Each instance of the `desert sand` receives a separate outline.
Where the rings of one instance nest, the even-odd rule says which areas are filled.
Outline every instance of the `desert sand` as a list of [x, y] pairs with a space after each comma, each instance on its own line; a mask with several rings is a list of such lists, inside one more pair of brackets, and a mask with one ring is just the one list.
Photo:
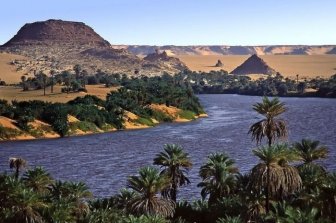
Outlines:
[[[336, 74], [336, 55], [261, 55], [260, 57], [271, 67], [286, 77], [292, 78], [296, 78], [296, 74], [300, 74], [300, 78], [311, 78], [319, 76], [322, 77], [329, 77], [334, 74]], [[245, 61], [250, 55], [222, 55], [220, 56], [216, 55], [194, 56], [184, 55], [182, 56], [176, 56], [180, 59], [193, 71], [203, 71], [207, 72], [213, 70], [218, 70], [222, 69], [226, 70], [230, 72]], [[218, 59], [220, 59], [224, 65], [223, 67], [214, 67]]]
[[12, 54], [4, 53], [0, 53], [0, 80], [4, 81], [8, 84], [10, 84], [17, 83], [21, 81], [21, 76], [25, 74], [25, 73], [21, 71], [17, 72], [16, 69], [16, 67], [10, 64], [12, 61], [17, 60], [22, 60], [27, 59], [23, 56]]
[[61, 93], [61, 88], [64, 86], [56, 85], [54, 88], [54, 93], [50, 94], [50, 87], [46, 88], [46, 96], [43, 95], [43, 89], [39, 90], [22, 91], [22, 88], [13, 86], [0, 86], [0, 99], [4, 99], [8, 101], [15, 100], [21, 101], [34, 100], [39, 100], [53, 102], [63, 102], [61, 103], [67, 102], [80, 96], [84, 96], [87, 94], [95, 95], [102, 99], [106, 99], [106, 94], [118, 88], [114, 88], [116, 87], [107, 88], [103, 85], [87, 85], [86, 87], [88, 91], [87, 93], [82, 92], [70, 93], [69, 94], [65, 93]]

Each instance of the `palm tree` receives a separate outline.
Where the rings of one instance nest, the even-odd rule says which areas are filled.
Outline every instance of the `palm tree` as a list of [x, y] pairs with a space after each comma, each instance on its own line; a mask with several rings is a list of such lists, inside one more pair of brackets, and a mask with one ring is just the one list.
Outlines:
[[299, 157], [303, 160], [304, 164], [311, 164], [315, 161], [319, 159], [323, 159], [327, 157], [328, 153], [328, 148], [324, 146], [319, 146], [320, 141], [315, 141], [308, 139], [302, 139], [301, 143], [299, 142], [294, 143], [294, 148], [296, 151]]
[[63, 203], [67, 203], [71, 205], [72, 212], [76, 217], [77, 221], [78, 220], [82, 217], [89, 212], [89, 206], [86, 201], [87, 199], [92, 197], [92, 193], [88, 190], [88, 188], [85, 184], [81, 182], [77, 183], [73, 182], [65, 182], [57, 181], [51, 186], [50, 190], [51, 200], [55, 201], [63, 205]]
[[265, 207], [268, 214], [269, 210], [269, 205], [270, 197], [282, 197], [293, 193], [301, 188], [302, 182], [298, 171], [295, 167], [289, 166], [287, 162], [295, 160], [294, 153], [287, 148], [286, 145], [275, 145], [268, 147], [263, 147], [259, 149], [253, 150], [254, 155], [260, 159], [260, 163], [255, 166], [251, 171], [250, 180], [249, 184], [252, 189], [258, 192], [264, 192], [266, 197], [266, 203]]
[[201, 196], [202, 194], [203, 200], [209, 193], [210, 195], [209, 200], [209, 204], [216, 202], [220, 198], [224, 196], [232, 193], [236, 185], [237, 176], [238, 170], [234, 165], [234, 160], [230, 159], [226, 154], [220, 153], [216, 153], [210, 155], [207, 162], [201, 166], [199, 173], [202, 179], [202, 182], [198, 184], [198, 187], [202, 187]]
[[39, 193], [43, 193], [47, 192], [50, 185], [52, 185], [53, 181], [53, 180], [49, 173], [48, 173], [41, 167], [36, 167], [35, 169], [31, 170], [29, 170], [25, 173], [24, 174], [22, 179], [26, 186], [27, 186], [35, 191]]
[[9, 164], [11, 169], [15, 168], [15, 178], [18, 179], [20, 170], [25, 168], [27, 164], [27, 163], [24, 159], [20, 158], [14, 158], [14, 157], [9, 159]]
[[160, 165], [163, 169], [160, 174], [168, 176], [171, 181], [171, 185], [168, 189], [165, 194], [169, 198], [176, 202], [177, 191], [179, 187], [190, 183], [190, 182], [185, 173], [191, 168], [192, 164], [188, 154], [184, 152], [182, 147], [178, 145], [174, 144], [166, 144], [164, 147], [164, 152], [159, 153], [154, 159], [154, 165]]
[[248, 133], [252, 135], [252, 139], [256, 140], [257, 144], [259, 144], [265, 136], [268, 140], [268, 145], [271, 146], [277, 138], [283, 138], [287, 137], [287, 129], [285, 121], [281, 119], [276, 117], [286, 111], [286, 108], [284, 107], [284, 103], [281, 103], [278, 98], [273, 98], [275, 99], [270, 100], [266, 97], [264, 97], [262, 103], [256, 103], [253, 107], [254, 110], [266, 118], [256, 123], [251, 126]]
[[25, 189], [25, 188], [16, 193], [15, 193], [12, 199], [14, 200], [13, 204], [10, 210], [12, 212], [13, 220], [15, 219], [15, 222], [27, 222], [25, 223], [35, 222], [39, 223], [40, 222], [44, 222], [42, 217], [41, 214], [41, 210], [42, 210], [48, 207], [46, 203], [31, 189]]
[[163, 197], [159, 197], [157, 194], [166, 189], [170, 186], [170, 182], [169, 178], [161, 175], [158, 170], [152, 167], [147, 167], [140, 169], [138, 176], [133, 176], [129, 177], [128, 181], [127, 186], [140, 194], [129, 201], [128, 205], [130, 212], [134, 213], [139, 215], [144, 214], [154, 215], [171, 216], [174, 214], [175, 203], [171, 200]]

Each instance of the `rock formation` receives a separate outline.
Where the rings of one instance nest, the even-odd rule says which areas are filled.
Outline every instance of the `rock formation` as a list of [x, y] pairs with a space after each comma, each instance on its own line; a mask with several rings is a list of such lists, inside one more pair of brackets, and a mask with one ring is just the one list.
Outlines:
[[79, 64], [84, 69], [91, 73], [95, 72], [99, 69], [108, 73], [119, 73], [133, 75], [136, 71], [140, 71], [144, 75], [159, 75], [165, 72], [172, 74], [186, 69], [186, 65], [177, 59], [169, 57], [166, 53], [162, 53], [159, 57], [149, 57], [146, 59], [142, 59], [130, 53], [125, 49], [114, 49], [109, 42], [105, 40], [90, 27], [83, 23], [58, 20], [46, 20], [48, 21], [36, 22], [27, 24], [22, 27], [15, 36], [2, 46], [0, 47], [0, 51], [26, 56], [29, 60], [19, 65], [20, 69], [25, 70], [28, 74], [37, 71], [43, 71], [48, 72], [52, 69], [58, 71], [72, 69], [74, 65]]
[[222, 62], [220, 61], [222, 60], [218, 60], [215, 66], [216, 67], [223, 67], [224, 66]]
[[239, 66], [229, 73], [241, 75], [252, 74], [262, 74], [271, 75], [276, 73], [276, 71], [267, 65], [267, 63], [262, 59], [255, 54], [250, 57], [244, 62]]

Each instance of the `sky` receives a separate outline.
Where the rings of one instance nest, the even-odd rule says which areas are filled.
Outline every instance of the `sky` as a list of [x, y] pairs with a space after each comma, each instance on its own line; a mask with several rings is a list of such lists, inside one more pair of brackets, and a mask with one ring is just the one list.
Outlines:
[[92, 1], [83, 0], [0, 0], [0, 44], [4, 44], [26, 23], [51, 19], [58, 19], [83, 22], [92, 27], [95, 31], [112, 44], [141, 45], [294, 45], [298, 44], [307, 45], [321, 45], [336, 44], [336, 0], [96, 0]]

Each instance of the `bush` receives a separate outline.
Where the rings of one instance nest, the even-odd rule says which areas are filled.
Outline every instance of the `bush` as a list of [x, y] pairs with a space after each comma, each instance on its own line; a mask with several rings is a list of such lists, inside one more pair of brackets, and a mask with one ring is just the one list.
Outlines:
[[10, 128], [4, 127], [1, 125], [0, 126], [0, 139], [4, 140], [8, 140], [17, 136], [21, 135], [21, 132], [18, 130]]
[[140, 124], [150, 126], [154, 126], [154, 123], [152, 122], [153, 121], [147, 118], [140, 117], [136, 120], [134, 121]]
[[68, 113], [68, 108], [65, 104], [56, 103], [50, 105], [46, 107], [41, 115], [42, 120], [46, 121], [48, 123], [53, 126], [54, 131], [58, 133], [61, 137], [63, 137], [67, 134], [69, 130], [68, 119], [67, 117]]
[[185, 110], [181, 110], [183, 111], [179, 112], [179, 114], [178, 114], [180, 118], [191, 120], [195, 119], [195, 113], [191, 111]]
[[172, 122], [173, 120], [174, 119], [170, 116], [160, 111], [155, 111], [154, 109], [153, 114], [153, 118], [160, 122]]
[[70, 124], [70, 128], [73, 132], [74, 131], [77, 129], [78, 129], [85, 132], [98, 132], [97, 127], [94, 123], [86, 121], [81, 121], [79, 122], [75, 122]]

